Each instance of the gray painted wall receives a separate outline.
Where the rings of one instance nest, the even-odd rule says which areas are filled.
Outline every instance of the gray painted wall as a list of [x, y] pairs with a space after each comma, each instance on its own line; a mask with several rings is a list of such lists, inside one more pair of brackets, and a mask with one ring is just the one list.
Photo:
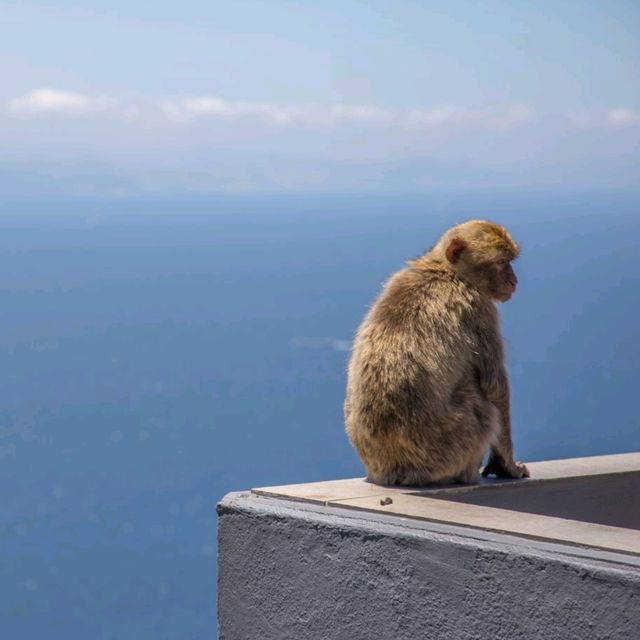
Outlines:
[[321, 639], [442, 640], [537, 638], [548, 640], [640, 639], [640, 557], [577, 548], [397, 517], [383, 516], [237, 493], [227, 495], [219, 506], [218, 601], [219, 636], [221, 640]]

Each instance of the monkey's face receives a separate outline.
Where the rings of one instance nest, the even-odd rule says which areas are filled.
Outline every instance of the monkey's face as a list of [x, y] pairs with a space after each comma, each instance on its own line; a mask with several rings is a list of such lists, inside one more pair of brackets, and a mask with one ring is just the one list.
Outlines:
[[500, 302], [506, 302], [511, 298], [517, 287], [517, 278], [509, 260], [505, 258], [502, 258], [492, 262], [488, 266], [488, 277], [489, 292], [492, 298]]
[[471, 221], [453, 228], [454, 234], [445, 244], [444, 256], [451, 268], [457, 275], [494, 301], [505, 302], [511, 298], [517, 287], [517, 279], [510, 262], [516, 258], [519, 252], [518, 248], [506, 231], [497, 225], [484, 221]]

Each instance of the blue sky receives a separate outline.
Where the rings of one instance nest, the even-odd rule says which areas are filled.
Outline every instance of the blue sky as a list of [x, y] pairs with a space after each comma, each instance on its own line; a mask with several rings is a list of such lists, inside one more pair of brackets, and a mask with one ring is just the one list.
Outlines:
[[640, 181], [640, 7], [635, 1], [495, 2], [324, 1], [320, 3], [269, 1], [98, 2], [69, 0], [53, 3], [39, 2], [0, 3], [2, 42], [0, 49], [0, 187], [8, 195], [92, 195], [288, 191], [558, 188], [634, 188]]

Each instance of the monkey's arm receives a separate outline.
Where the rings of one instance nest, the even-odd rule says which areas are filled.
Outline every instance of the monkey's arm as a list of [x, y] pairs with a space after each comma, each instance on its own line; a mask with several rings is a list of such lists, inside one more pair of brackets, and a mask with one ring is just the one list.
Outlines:
[[513, 460], [513, 448], [511, 432], [510, 393], [508, 376], [504, 363], [503, 347], [501, 338], [497, 332], [486, 332], [480, 344], [478, 374], [478, 379], [481, 390], [485, 396], [498, 410], [500, 415], [501, 427], [497, 440], [492, 446], [490, 456], [487, 464], [482, 471], [483, 476], [493, 475], [504, 478], [514, 478], [529, 477], [529, 472], [525, 465]]
[[529, 471], [523, 463], [513, 461], [513, 448], [511, 432], [510, 399], [510, 394], [508, 378], [506, 371], [503, 366], [499, 376], [500, 380], [491, 393], [487, 394], [488, 399], [495, 405], [500, 414], [501, 428], [497, 441], [492, 446], [488, 462], [482, 472], [482, 476], [495, 475], [500, 478], [516, 478], [529, 477]]

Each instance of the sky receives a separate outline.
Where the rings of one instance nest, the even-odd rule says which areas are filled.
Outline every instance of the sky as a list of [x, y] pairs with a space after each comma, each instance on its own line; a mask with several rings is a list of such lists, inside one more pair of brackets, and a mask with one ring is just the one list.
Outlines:
[[321, 3], [274, 0], [111, 2], [64, 0], [56, 2], [0, 2], [0, 188], [6, 197], [95, 196], [324, 191], [413, 191], [447, 189], [635, 189], [640, 181], [640, 4], [632, 0], [551, 2], [381, 1], [325, 0]]

